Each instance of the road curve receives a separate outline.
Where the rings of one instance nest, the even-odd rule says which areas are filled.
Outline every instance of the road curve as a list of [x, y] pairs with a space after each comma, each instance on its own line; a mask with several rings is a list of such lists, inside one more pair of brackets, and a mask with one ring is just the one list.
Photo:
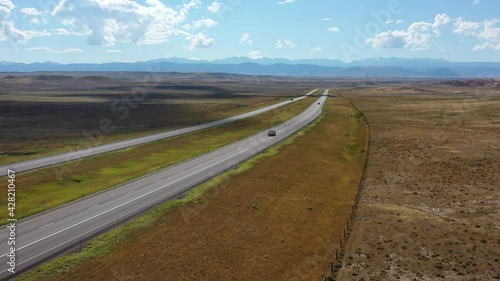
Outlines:
[[13, 163], [0, 166], [0, 177], [7, 175], [8, 168], [18, 173], [67, 162], [100, 154], [122, 149], [159, 140], [181, 135], [240, 120], [254, 116], [283, 106], [302, 99], [316, 92], [319, 89], [316, 89], [303, 96], [289, 100], [257, 110], [243, 114], [207, 123], [147, 136], [106, 144], [69, 152], [41, 158]]
[[[283, 140], [315, 120], [321, 113], [328, 94], [327, 89], [320, 98], [303, 112], [295, 117], [269, 129], [274, 129], [277, 133], [277, 137], [268, 137], [266, 130], [211, 152], [130, 182], [53, 210], [16, 222], [16, 274], [35, 266], [57, 254], [76, 246], [80, 243], [119, 224], [133, 216], [173, 197], [233, 167]], [[15, 275], [8, 271], [9, 266], [7, 263], [9, 250], [8, 240], [10, 232], [5, 226], [0, 232], [0, 280], [7, 280]]]

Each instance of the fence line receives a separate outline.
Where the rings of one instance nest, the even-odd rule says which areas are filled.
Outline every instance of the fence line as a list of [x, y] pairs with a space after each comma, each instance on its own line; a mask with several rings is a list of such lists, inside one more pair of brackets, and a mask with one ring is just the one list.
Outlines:
[[351, 105], [364, 119], [368, 128], [368, 142], [367, 144], [365, 160], [362, 173], [355, 198], [351, 207], [349, 218], [346, 222], [346, 226], [343, 230], [343, 235], [339, 242], [338, 246], [335, 250], [335, 261], [330, 263], [328, 274], [323, 277], [321, 281], [336, 281], [338, 272], [343, 266], [343, 261], [346, 256], [347, 252], [347, 244], [354, 225], [353, 222], [356, 217], [356, 211], [358, 207], [359, 202], [361, 198], [361, 193], [364, 185], [368, 163], [370, 156], [371, 130], [369, 122], [366, 116], [354, 105], [349, 97], [346, 97], [349, 101]]

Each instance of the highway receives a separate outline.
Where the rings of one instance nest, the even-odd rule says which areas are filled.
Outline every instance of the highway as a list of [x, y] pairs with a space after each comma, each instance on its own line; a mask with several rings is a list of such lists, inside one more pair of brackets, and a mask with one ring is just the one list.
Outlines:
[[319, 89], [316, 89], [303, 96], [289, 100], [257, 110], [243, 114], [219, 120], [207, 123], [147, 136], [106, 144], [55, 155], [31, 160], [8, 164], [0, 166], [0, 176], [6, 176], [8, 169], [12, 170], [18, 173], [67, 162], [79, 159], [130, 147], [172, 137], [197, 131], [247, 118], [275, 109], [302, 99], [316, 92]]
[[[16, 274], [37, 265], [46, 260], [69, 249], [79, 245], [80, 241], [84, 241], [122, 223], [126, 220], [167, 200], [175, 197], [193, 187], [225, 171], [250, 158], [285, 139], [319, 117], [321, 113], [328, 94], [327, 89], [320, 98], [303, 112], [292, 119], [271, 128], [277, 132], [276, 137], [268, 137], [266, 130], [234, 143], [230, 144], [212, 152], [202, 155], [149, 175], [123, 184], [119, 186], [60, 207], [16, 222]], [[14, 276], [8, 270], [8, 258], [9, 248], [8, 241], [10, 233], [6, 226], [0, 232], [0, 280], [6, 280]]]

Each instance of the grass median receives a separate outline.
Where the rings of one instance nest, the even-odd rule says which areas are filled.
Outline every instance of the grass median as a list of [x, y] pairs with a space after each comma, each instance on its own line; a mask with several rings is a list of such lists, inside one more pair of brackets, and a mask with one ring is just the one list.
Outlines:
[[58, 258], [19, 278], [24, 281], [43, 280], [231, 280], [320, 280], [334, 257], [334, 250], [340, 237], [356, 193], [364, 164], [367, 141], [367, 128], [364, 120], [356, 117], [356, 111], [345, 98], [329, 98], [325, 112], [321, 118], [282, 143], [247, 161], [241, 165], [197, 187], [185, 199], [168, 202], [150, 213], [133, 220], [124, 226], [109, 232], [90, 243], [82, 252]]
[[[88, 141], [83, 132], [97, 131], [101, 134], [99, 127], [101, 120], [105, 119], [110, 120], [115, 128], [112, 132], [104, 134], [102, 140], [91, 145], [98, 145], [145, 136], [218, 120], [252, 111], [281, 102], [287, 99], [272, 97], [252, 97], [250, 98], [214, 98], [170, 99], [143, 104], [130, 111], [129, 116], [122, 121], [109, 107], [109, 102], [92, 103], [84, 99], [71, 102], [62, 98], [48, 100], [53, 103], [58, 102], [58, 108], [52, 112], [38, 112], [34, 109], [50, 107], [42, 98], [36, 98], [37, 102], [33, 104], [27, 104], [20, 102], [11, 105], [10, 112], [4, 119], [6, 126], [5, 131], [0, 139], [0, 165], [44, 157], [74, 150]], [[83, 115], [85, 118], [76, 118]], [[89, 112], [92, 108], [95, 112]]]
[[[280, 108], [249, 118], [197, 132], [105, 154], [17, 175], [16, 206], [16, 214], [18, 219], [32, 215], [61, 205], [134, 179], [218, 148], [290, 119], [305, 110], [312, 102], [313, 98], [307, 98]], [[7, 217], [7, 189], [4, 189], [1, 194], [0, 207], [0, 220], [4, 222]], [[7, 177], [3, 177], [1, 181], [7, 187]]]

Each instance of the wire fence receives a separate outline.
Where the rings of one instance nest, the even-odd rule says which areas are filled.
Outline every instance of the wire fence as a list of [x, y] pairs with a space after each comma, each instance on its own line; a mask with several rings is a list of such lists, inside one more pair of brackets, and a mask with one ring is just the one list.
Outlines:
[[320, 281], [336, 281], [338, 273], [343, 266], [343, 262], [347, 254], [347, 245], [351, 233], [353, 228], [353, 223], [356, 217], [356, 212], [358, 208], [365, 179], [368, 163], [370, 156], [371, 131], [369, 122], [366, 116], [353, 104], [351, 99], [347, 97], [351, 105], [364, 119], [367, 125], [368, 129], [368, 144], [367, 144], [365, 160], [361, 178], [360, 179], [356, 195], [350, 210], [349, 218], [346, 222], [342, 237], [339, 241], [338, 245], [335, 250], [335, 261], [330, 262], [328, 272]]

